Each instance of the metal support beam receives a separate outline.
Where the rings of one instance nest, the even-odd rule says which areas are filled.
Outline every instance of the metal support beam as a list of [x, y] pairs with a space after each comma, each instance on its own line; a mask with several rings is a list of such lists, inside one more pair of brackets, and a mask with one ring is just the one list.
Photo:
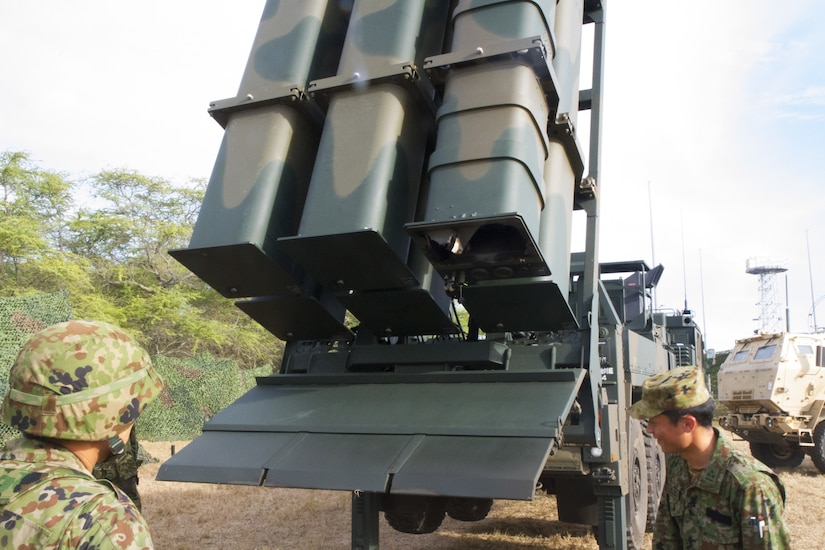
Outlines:
[[625, 502], [624, 496], [598, 496], [599, 520], [599, 530], [598, 537], [600, 549], [605, 550], [619, 549], [623, 550], [627, 550], [627, 522]]
[[[602, 98], [603, 94], [605, 34], [605, 1], [589, 3], [586, 8], [586, 18], [594, 24], [594, 43], [592, 87], [585, 99], [591, 111], [588, 183], [583, 182], [582, 191], [589, 190], [590, 197], [582, 201], [581, 206], [587, 214], [585, 267], [583, 297], [584, 305], [591, 307], [580, 310], [591, 314], [591, 323], [588, 354], [591, 362], [591, 377], [595, 375], [594, 361], [598, 362], [599, 275], [598, 270], [599, 240], [599, 216], [600, 206], [599, 197], [601, 153]], [[606, 488], [611, 493], [597, 495], [599, 522], [599, 545], [602, 550], [627, 548], [628, 524], [626, 498], [622, 493], [621, 482], [618, 487]], [[623, 449], [613, 449], [610, 437], [600, 443], [608, 456], [623, 454]], [[626, 421], [624, 404], [619, 396], [617, 421], [620, 425]], [[595, 380], [591, 379], [595, 396], [601, 394]], [[603, 418], [602, 422], [612, 422]]]
[[352, 491], [352, 550], [377, 550], [379, 546], [379, 526], [380, 494], [372, 492]]

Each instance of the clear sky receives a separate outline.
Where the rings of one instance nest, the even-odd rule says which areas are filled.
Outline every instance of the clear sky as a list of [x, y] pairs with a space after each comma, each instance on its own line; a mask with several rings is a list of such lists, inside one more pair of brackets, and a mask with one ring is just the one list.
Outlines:
[[[723, 351], [758, 328], [758, 277], [744, 273], [746, 260], [755, 257], [782, 262], [789, 270], [775, 279], [783, 316], [786, 274], [792, 331], [808, 331], [812, 301], [825, 295], [825, 180], [822, 173], [825, 149], [825, 3], [814, 0], [690, 0], [610, 0], [608, 6], [606, 91], [602, 145], [602, 216], [601, 261], [637, 259], [666, 266], [656, 298], [659, 307], [682, 309], [686, 301], [706, 333], [709, 347]], [[105, 0], [5, 0], [0, 7], [0, 150], [28, 150], [41, 167], [80, 178], [107, 168], [128, 168], [177, 181], [209, 177], [223, 129], [205, 112], [210, 101], [235, 96], [265, 0], [191, 0], [124, 2]], [[818, 326], [825, 326], [825, 299], [816, 310]]]

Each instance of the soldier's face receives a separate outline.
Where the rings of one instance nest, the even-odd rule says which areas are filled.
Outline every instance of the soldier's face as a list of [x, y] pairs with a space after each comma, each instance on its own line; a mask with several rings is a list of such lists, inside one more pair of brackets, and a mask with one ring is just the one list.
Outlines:
[[690, 432], [683, 416], [675, 425], [671, 422], [670, 418], [662, 414], [649, 418], [646, 430], [656, 439], [662, 449], [666, 453], [678, 453], [690, 446], [691, 438]]

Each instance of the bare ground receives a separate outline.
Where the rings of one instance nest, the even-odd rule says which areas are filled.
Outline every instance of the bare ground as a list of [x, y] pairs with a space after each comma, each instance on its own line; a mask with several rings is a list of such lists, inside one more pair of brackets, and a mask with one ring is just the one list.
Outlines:
[[[349, 492], [287, 489], [165, 482], [155, 481], [159, 463], [142, 466], [140, 489], [144, 512], [158, 550], [183, 550], [232, 549], [249, 550], [350, 548], [351, 544], [351, 498]], [[555, 497], [541, 496], [530, 502], [512, 501], [496, 501], [487, 519], [480, 522], [463, 523], [447, 517], [439, 530], [429, 535], [410, 535], [393, 531], [382, 517], [380, 521], [380, 548], [385, 549], [528, 549], [549, 548], [575, 550], [598, 549], [598, 545], [586, 527], [558, 521]], [[821, 548], [825, 527], [825, 475], [820, 474], [807, 457], [801, 467], [791, 470], [777, 470], [786, 486], [787, 494], [786, 515], [793, 537], [794, 549]], [[169, 457], [172, 443], [179, 451], [187, 442], [144, 443], [146, 450], [161, 462]]]

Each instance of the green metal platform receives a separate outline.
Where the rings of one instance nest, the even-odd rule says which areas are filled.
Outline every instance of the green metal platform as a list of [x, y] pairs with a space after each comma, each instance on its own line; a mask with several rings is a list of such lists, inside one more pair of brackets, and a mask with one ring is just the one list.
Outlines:
[[583, 368], [533, 372], [450, 372], [408, 374], [278, 375], [260, 379], [257, 386], [206, 424], [202, 435], [162, 465], [156, 479], [163, 480], [410, 494], [530, 500], [533, 496], [536, 482], [550, 451], [560, 443], [561, 429], [585, 375]]

